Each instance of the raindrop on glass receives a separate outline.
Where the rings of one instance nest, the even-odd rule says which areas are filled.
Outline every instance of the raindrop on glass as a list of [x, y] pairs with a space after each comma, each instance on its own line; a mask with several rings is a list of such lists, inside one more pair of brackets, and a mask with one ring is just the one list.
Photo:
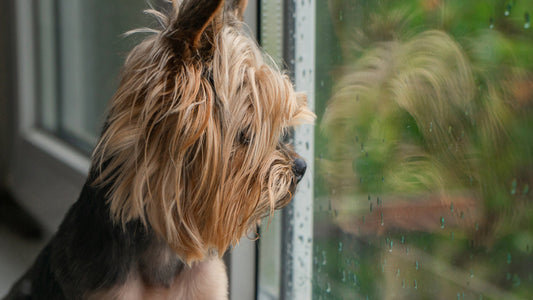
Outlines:
[[414, 289], [417, 290], [418, 286], [416, 278], [414, 281]]
[[339, 249], [338, 247], [339, 252], [342, 252], [343, 248], [343, 246], [342, 242], [339, 242]]
[[441, 216], [440, 221], [441, 226], [440, 226], [442, 230], [444, 228], [445, 220], [443, 216], [442, 218]]
[[529, 29], [530, 27], [530, 17], [528, 12], [527, 11], [524, 15], [525, 22], [524, 27], [525, 29]]
[[474, 273], [472, 269], [470, 269], [470, 278], [473, 278], [474, 277]]
[[504, 10], [504, 15], [507, 16], [509, 16], [511, 11], [511, 4], [508, 4], [505, 11]]
[[515, 178], [512, 182], [511, 191], [510, 190], [511, 194], [511, 195], [515, 195], [516, 194], [517, 182]]
[[382, 214], [381, 212], [381, 224], [379, 225], [384, 226], [383, 212]]
[[454, 206], [453, 201], [450, 206], [450, 212], [453, 212], [454, 210]]
[[328, 281], [326, 289], [326, 293], [328, 293], [328, 295], [331, 291], [331, 287], [329, 282]]
[[489, 21], [489, 28], [492, 29], [494, 28], [494, 18], [491, 17]]
[[377, 205], [381, 205], [381, 201], [380, 197], [377, 197]]
[[370, 205], [370, 212], [373, 212], [373, 206], [371, 202]]
[[405, 237], [403, 236], [401, 236], [401, 244], [404, 244], [405, 242]]
[[396, 273], [396, 277], [399, 277], [400, 273], [400, 269], [398, 268]]
[[418, 270], [419, 270], [419, 265], [418, 261], [415, 261], [415, 269]]
[[512, 260], [511, 254], [509, 253], [507, 253], [507, 264], [511, 264]]

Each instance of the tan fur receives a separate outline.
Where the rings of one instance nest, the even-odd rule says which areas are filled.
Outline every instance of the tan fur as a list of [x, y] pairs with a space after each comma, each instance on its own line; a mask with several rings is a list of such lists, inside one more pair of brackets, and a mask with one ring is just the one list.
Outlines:
[[160, 30], [139, 30], [156, 32], [133, 49], [126, 60], [120, 85], [110, 105], [106, 128], [94, 153], [94, 159], [102, 171], [94, 184], [111, 186], [108, 197], [113, 220], [124, 225], [132, 219], [140, 219], [154, 229], [184, 261], [190, 264], [195, 261], [201, 261], [212, 253], [222, 254], [232, 244], [236, 243], [251, 226], [263, 216], [288, 203], [296, 185], [291, 168], [295, 154], [279, 140], [292, 125], [313, 120], [314, 116], [308, 109], [304, 95], [295, 93], [289, 78], [267, 62], [255, 42], [242, 33], [239, 12], [244, 11], [244, 4], [235, 4], [233, 13], [224, 13], [223, 6], [215, 1], [203, 1], [213, 6], [213, 15], [205, 16], [207, 23], [183, 28], [190, 14], [180, 10], [199, 10], [193, 0], [181, 5], [174, 1], [175, 12], [169, 17], [154, 10], [149, 11], [165, 26]]

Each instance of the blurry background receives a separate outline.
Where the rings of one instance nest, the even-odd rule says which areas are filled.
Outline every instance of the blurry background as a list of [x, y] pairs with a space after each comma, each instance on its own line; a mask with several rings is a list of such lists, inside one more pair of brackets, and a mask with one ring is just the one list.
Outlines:
[[533, 1], [384, 0], [380, 1], [352, 0], [317, 1], [317, 15], [316, 110], [319, 117], [315, 143], [316, 159], [314, 211], [313, 270], [313, 299], [529, 299], [533, 293], [533, 110], [533, 33], [530, 23]]

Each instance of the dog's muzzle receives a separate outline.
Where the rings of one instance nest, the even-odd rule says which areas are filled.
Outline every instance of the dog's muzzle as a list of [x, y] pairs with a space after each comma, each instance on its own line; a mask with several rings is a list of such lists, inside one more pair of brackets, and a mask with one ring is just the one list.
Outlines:
[[303, 177], [305, 173], [307, 167], [306, 163], [303, 159], [299, 158], [296, 158], [293, 163], [292, 168], [293, 173], [294, 173], [297, 183], [299, 183]]

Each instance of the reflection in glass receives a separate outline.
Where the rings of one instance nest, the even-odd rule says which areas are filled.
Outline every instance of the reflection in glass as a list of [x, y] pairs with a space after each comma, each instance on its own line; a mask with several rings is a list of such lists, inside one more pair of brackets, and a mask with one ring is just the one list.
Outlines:
[[526, 299], [533, 291], [533, 198], [531, 190], [533, 186], [533, 61], [530, 54], [533, 49], [533, 34], [529, 28], [529, 11], [533, 1], [485, 1], [431, 0], [348, 1], [332, 0], [326, 3], [317, 1], [318, 8], [317, 45], [317, 65], [317, 111], [320, 117], [316, 140], [317, 157], [314, 244], [314, 299]]

